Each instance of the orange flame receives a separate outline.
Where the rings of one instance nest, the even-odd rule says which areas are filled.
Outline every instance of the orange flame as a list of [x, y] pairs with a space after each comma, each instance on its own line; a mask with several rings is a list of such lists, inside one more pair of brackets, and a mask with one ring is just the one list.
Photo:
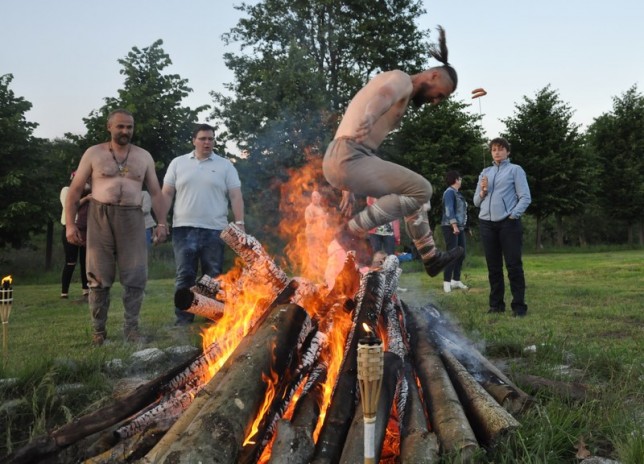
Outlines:
[[12, 285], [12, 277], [13, 276], [9, 275], [2, 278], [1, 284], [4, 286], [6, 282], [8, 285]]

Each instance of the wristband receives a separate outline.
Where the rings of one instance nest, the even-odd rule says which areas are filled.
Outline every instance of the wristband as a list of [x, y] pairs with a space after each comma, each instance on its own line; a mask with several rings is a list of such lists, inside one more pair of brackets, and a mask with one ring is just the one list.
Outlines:
[[157, 227], [162, 227], [167, 229], [167, 228], [166, 224], [157, 224]]
[[235, 221], [235, 224], [240, 225], [245, 225], [245, 222], [242, 220], [238, 220], [240, 221]]

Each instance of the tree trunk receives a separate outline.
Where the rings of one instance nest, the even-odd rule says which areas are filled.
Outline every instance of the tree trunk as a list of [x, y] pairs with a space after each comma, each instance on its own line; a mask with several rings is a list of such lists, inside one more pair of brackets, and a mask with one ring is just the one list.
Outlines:
[[542, 235], [541, 237], [542, 229], [542, 221], [541, 217], [536, 217], [536, 225], [535, 238], [535, 242], [536, 250], [538, 251], [542, 249]]
[[45, 269], [46, 271], [50, 271], [52, 268], [53, 241], [54, 227], [54, 222], [50, 219], [47, 224], [46, 239]]
[[558, 247], [563, 247], [564, 245], [564, 232], [563, 219], [561, 215], [556, 213], [555, 217], [556, 223], [556, 243]]

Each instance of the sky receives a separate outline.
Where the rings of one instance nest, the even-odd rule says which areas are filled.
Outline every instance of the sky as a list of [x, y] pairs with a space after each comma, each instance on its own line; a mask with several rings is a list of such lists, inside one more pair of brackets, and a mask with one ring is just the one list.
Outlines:
[[[85, 129], [82, 119], [103, 105], [105, 97], [116, 97], [124, 82], [117, 60], [124, 58], [133, 47], [145, 48], [160, 38], [173, 63], [165, 72], [179, 74], [194, 91], [183, 103], [191, 107], [212, 103], [210, 91], [224, 91], [223, 84], [232, 82], [233, 76], [223, 63], [223, 53], [237, 50], [223, 43], [220, 36], [235, 26], [240, 17], [237, 0], [113, 0], [102, 2], [87, 0], [0, 0], [0, 75], [11, 73], [14, 77], [10, 87], [15, 95], [33, 103], [33, 108], [26, 115], [27, 120], [39, 124], [34, 135], [52, 139], [68, 133], [83, 134]], [[494, 137], [506, 128], [501, 121], [516, 114], [516, 106], [549, 85], [573, 111], [573, 122], [584, 129], [597, 117], [612, 110], [614, 100], [636, 84], [640, 93], [644, 92], [644, 3], [640, 0], [615, 0], [611, 2], [596, 0], [424, 0], [425, 14], [418, 21], [419, 28], [432, 30], [432, 38], [436, 38], [435, 28], [440, 23], [446, 30], [450, 62], [459, 74], [459, 85], [454, 97], [472, 104], [469, 111], [483, 115], [482, 123], [487, 137]], [[481, 86], [489, 93], [481, 99], [471, 100], [470, 91]]]

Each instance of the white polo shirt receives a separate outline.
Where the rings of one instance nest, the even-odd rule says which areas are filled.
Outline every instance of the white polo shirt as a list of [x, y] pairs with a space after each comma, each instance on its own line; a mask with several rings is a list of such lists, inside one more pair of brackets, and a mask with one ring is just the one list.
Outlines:
[[218, 230], [222, 230], [229, 224], [227, 219], [229, 206], [227, 193], [230, 189], [239, 188], [241, 184], [237, 171], [232, 162], [213, 153], [206, 160], [199, 160], [193, 152], [172, 159], [164, 178], [164, 184], [173, 186], [175, 190], [175, 197], [173, 217], [173, 227], [194, 227]]

